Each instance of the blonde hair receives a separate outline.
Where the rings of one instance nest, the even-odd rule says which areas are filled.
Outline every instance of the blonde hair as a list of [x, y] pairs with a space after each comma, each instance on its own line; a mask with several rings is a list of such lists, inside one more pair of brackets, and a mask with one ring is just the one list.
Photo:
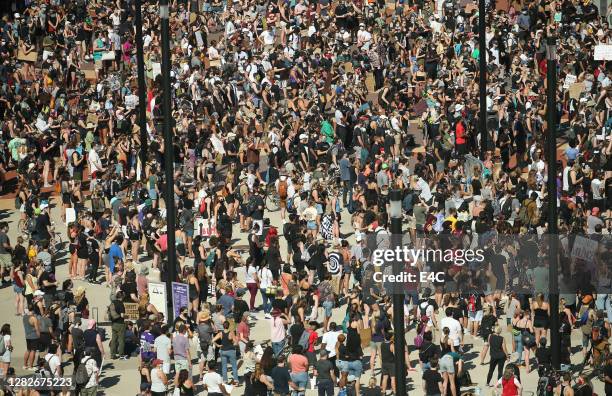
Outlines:
[[501, 326], [497, 325], [494, 328], [494, 333], [498, 335], [500, 335], [502, 331], [502, 330]]

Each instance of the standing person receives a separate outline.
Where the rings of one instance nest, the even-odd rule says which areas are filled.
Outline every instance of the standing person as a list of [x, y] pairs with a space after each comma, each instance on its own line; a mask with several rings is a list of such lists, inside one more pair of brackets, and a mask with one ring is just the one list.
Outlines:
[[271, 331], [270, 336], [272, 348], [274, 352], [274, 356], [278, 358], [283, 349], [286, 344], [286, 340], [287, 336], [286, 327], [289, 323], [289, 320], [285, 314], [275, 309], [272, 313], [270, 320], [270, 327]]
[[262, 296], [263, 308], [265, 315], [263, 316], [267, 319], [271, 318], [270, 314], [271, 310], [271, 303], [268, 295], [266, 289], [273, 285], [273, 281], [274, 281], [272, 273], [264, 262], [261, 267], [257, 272], [257, 276], [259, 280], [259, 285], [260, 291]]
[[102, 339], [96, 327], [96, 320], [90, 319], [87, 323], [87, 329], [83, 332], [84, 344], [84, 349], [89, 349], [91, 354], [90, 356], [96, 360], [97, 367], [101, 369], [102, 365], [103, 357], [106, 355]]
[[0, 376], [5, 379], [6, 379], [11, 362], [11, 357], [13, 348], [11, 338], [11, 331], [10, 324], [5, 323], [0, 330], [0, 335], [3, 339], [5, 351], [0, 357]]
[[257, 287], [259, 281], [257, 273], [258, 273], [257, 268], [255, 267], [253, 259], [250, 257], [246, 260], [245, 275], [245, 282], [250, 295], [249, 304], [249, 309], [253, 312], [256, 310], [254, 305], [258, 290], [258, 285]]
[[154, 359], [151, 366], [152, 367], [150, 375], [151, 377], [151, 396], [166, 396], [167, 390], [168, 379], [166, 375], [163, 371], [161, 367], [162, 361], [158, 359]]
[[183, 370], [187, 370], [190, 374], [191, 372], [192, 365], [190, 348], [189, 344], [189, 340], [187, 336], [187, 326], [184, 324], [180, 324], [178, 328], [178, 334], [174, 335], [172, 339], [172, 348], [174, 353], [175, 367], [175, 373], [179, 373]]
[[19, 316], [23, 315], [24, 309], [25, 299], [24, 295], [25, 285], [25, 275], [26, 267], [21, 262], [17, 262], [12, 269], [11, 277], [13, 286], [13, 290], [15, 293], [15, 303], [16, 315]]
[[225, 388], [223, 379], [216, 371], [216, 361], [212, 360], [208, 362], [208, 372], [203, 376], [202, 381], [204, 388], [204, 390], [208, 392], [208, 396], [223, 396], [228, 395]]
[[297, 392], [293, 395], [302, 396], [305, 394], [305, 389], [308, 384], [309, 377], [308, 376], [308, 366], [309, 368], [308, 360], [303, 354], [304, 351], [302, 345], [297, 345], [293, 347], [292, 354], [288, 358], [288, 362], [290, 369], [290, 374], [291, 380], [295, 383], [297, 387]]
[[28, 308], [23, 317], [23, 322], [26, 341], [26, 351], [24, 355], [24, 363], [23, 370], [33, 370], [34, 368], [36, 352], [38, 351], [39, 347], [40, 331], [38, 319], [34, 313], [34, 307], [32, 304], [28, 304]]
[[127, 360], [124, 355], [125, 339], [125, 331], [126, 327], [124, 318], [125, 314], [125, 306], [123, 302], [124, 298], [124, 294], [121, 290], [116, 293], [116, 298], [112, 301], [109, 307], [109, 314], [111, 322], [112, 336], [110, 344], [110, 349], [111, 359], [118, 359]]
[[214, 342], [220, 341], [220, 344], [217, 344], [220, 350], [219, 354], [221, 358], [223, 382], [228, 384], [227, 368], [228, 360], [232, 367], [233, 382], [230, 384], [236, 386], [239, 384], [238, 379], [238, 371], [236, 351], [237, 340], [234, 332], [230, 330], [230, 324], [227, 320], [223, 322], [223, 330], [218, 333], [212, 340]]
[[250, 329], [248, 321], [250, 315], [246, 312], [241, 314], [241, 319], [236, 328], [238, 343], [239, 348], [241, 356], [244, 356], [246, 348], [250, 341]]
[[314, 376], [317, 380], [318, 396], [334, 396], [334, 385], [337, 381], [334, 371], [334, 365], [328, 360], [328, 351], [324, 349], [320, 351], [320, 356], [314, 367]]
[[87, 383], [80, 389], [80, 396], [93, 396], [97, 395], [97, 391], [99, 382], [99, 377], [100, 371], [95, 359], [93, 356], [95, 352], [92, 348], [87, 348], [84, 353], [84, 357], [80, 360], [80, 364], [84, 364], [85, 366], [88, 379]]
[[[502, 377], [503, 369], [508, 353], [503, 336], [501, 336], [502, 329], [499, 325], [495, 327], [493, 334], [490, 335], [488, 341], [489, 349], [491, 358], [489, 364], [489, 368], [487, 376], [487, 385], [489, 385], [496, 366], [498, 370], [498, 380]], [[482, 358], [484, 360], [486, 353], [486, 351]]]
[[169, 375], [171, 367], [171, 359], [172, 343], [170, 329], [169, 325], [163, 325], [161, 328], [161, 334], [155, 338], [154, 344], [154, 348], [156, 355], [157, 359], [162, 360], [162, 370], [164, 374]]
[[502, 378], [500, 378], [496, 384], [495, 388], [496, 392], [501, 386], [502, 390], [501, 395], [504, 396], [517, 396], [521, 394], [522, 390], [522, 386], [520, 382], [516, 376], [512, 367], [506, 367], [503, 374]]
[[175, 389], [175, 394], [178, 388], [180, 396], [194, 396], [194, 385], [190, 377], [189, 371], [186, 369], [182, 369], [175, 378], [175, 383], [174, 381]]
[[423, 382], [423, 390], [427, 396], [438, 396], [442, 395], [443, 391], [443, 380], [441, 375], [438, 371], [438, 357], [434, 357], [429, 360], [429, 368], [425, 370], [422, 376]]
[[12, 250], [9, 238], [7, 234], [9, 230], [8, 223], [2, 222], [0, 225], [0, 277], [3, 283], [5, 283], [5, 276], [7, 275], [7, 271], [12, 267], [11, 256]]
[[298, 389], [297, 385], [292, 381], [289, 370], [286, 366], [285, 356], [277, 356], [277, 366], [272, 369], [270, 375], [272, 377], [274, 386], [274, 394], [280, 396], [288, 396], [290, 392], [290, 389]]

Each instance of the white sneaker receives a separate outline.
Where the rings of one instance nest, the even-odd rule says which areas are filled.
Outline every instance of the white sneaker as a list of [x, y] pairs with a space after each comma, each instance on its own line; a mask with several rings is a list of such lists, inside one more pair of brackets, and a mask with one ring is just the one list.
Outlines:
[[266, 319], [271, 319], [271, 315], [269, 314], [265, 314], [264, 317]]

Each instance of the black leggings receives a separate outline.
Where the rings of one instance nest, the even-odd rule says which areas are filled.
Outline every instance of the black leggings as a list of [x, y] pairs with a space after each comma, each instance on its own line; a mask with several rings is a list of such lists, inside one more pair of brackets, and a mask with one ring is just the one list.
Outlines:
[[489, 384], [496, 366], [497, 364], [498, 370], [498, 380], [502, 377], [504, 365], [506, 359], [507, 358], [504, 357], [496, 359], [491, 358], [489, 365], [489, 368], [487, 376], [487, 384]]

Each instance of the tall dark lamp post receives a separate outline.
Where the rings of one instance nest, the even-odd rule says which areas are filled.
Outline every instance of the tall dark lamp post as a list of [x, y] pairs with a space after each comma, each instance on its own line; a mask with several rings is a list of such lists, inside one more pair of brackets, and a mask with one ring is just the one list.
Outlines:
[[144, 170], [147, 159], [148, 141], [148, 137], [146, 119], [146, 95], [145, 74], [143, 48], [142, 21], [142, 11], [141, 0], [135, 0], [135, 17], [137, 60], [138, 92], [139, 102], [138, 108], [139, 110], [138, 124], [140, 128], [140, 152], [139, 156], [141, 164], [141, 177], [144, 177]]
[[[403, 285], [394, 282], [393, 287], [393, 311], [395, 351], [395, 364], [397, 395], [406, 395], [406, 374], [405, 347], [404, 306], [404, 294]], [[401, 245], [402, 241], [402, 194], [400, 190], [395, 189], [390, 192], [390, 206], [389, 210], [391, 239], [391, 249]], [[404, 264], [396, 259], [393, 264], [393, 274], [400, 274], [404, 269]]]
[[480, 137], [481, 159], [485, 160], [485, 156], [488, 146], [487, 116], [486, 89], [487, 78], [486, 61], [487, 48], [486, 47], [486, 9], [485, 0], [479, 0], [479, 19], [479, 86], [479, 123]]
[[167, 298], [167, 323], [172, 323], [174, 319], [173, 305], [172, 300], [172, 283], [176, 277], [175, 223], [176, 219], [175, 211], [174, 190], [174, 167], [173, 138], [173, 122], [171, 112], [171, 99], [172, 93], [170, 83], [171, 63], [170, 54], [169, 31], [169, 11], [168, 0], [160, 0], [159, 5], [160, 9], [161, 25], [162, 62], [161, 66], [162, 82], [163, 129], [164, 141], [165, 185], [164, 201], [166, 206], [167, 238], [168, 245], [167, 254], [166, 282]]
[[555, 369], [560, 369], [560, 356], [561, 342], [559, 328], [559, 297], [558, 274], [558, 250], [557, 203], [556, 134], [556, 124], [557, 120], [556, 103], [557, 81], [557, 53], [556, 38], [551, 36], [547, 38], [546, 53], [547, 69], [547, 146], [548, 178], [547, 182], [548, 198], [548, 222], [549, 244], [549, 296], [551, 316], [551, 342], [552, 362]]

